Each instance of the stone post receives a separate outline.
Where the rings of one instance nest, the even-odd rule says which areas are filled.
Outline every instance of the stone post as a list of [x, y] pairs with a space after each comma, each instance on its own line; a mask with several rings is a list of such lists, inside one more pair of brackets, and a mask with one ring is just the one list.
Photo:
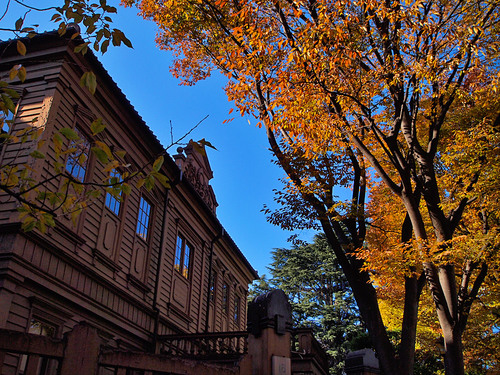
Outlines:
[[376, 375], [380, 374], [379, 366], [379, 362], [376, 357], [375, 352], [371, 349], [363, 349], [348, 353], [345, 363], [345, 373], [348, 375]]
[[96, 375], [98, 368], [98, 362], [101, 343], [101, 339], [98, 334], [96, 329], [84, 322], [75, 326], [72, 331], [68, 332], [65, 336], [66, 344], [64, 352], [64, 357], [61, 364], [60, 375]]
[[291, 375], [291, 338], [290, 334], [292, 327], [291, 307], [284, 292], [280, 290], [274, 290], [257, 297], [249, 304], [248, 311], [248, 329], [249, 333], [248, 342], [248, 354], [240, 365], [241, 375]]

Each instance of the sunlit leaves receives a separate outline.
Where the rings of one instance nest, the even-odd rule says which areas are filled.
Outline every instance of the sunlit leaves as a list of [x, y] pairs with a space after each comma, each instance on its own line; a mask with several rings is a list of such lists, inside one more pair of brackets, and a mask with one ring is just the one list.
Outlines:
[[100, 133], [106, 128], [106, 124], [103, 122], [102, 118], [98, 118], [91, 123], [90, 128], [91, 131], [94, 136]]
[[[367, 270], [385, 280], [383, 285], [394, 284], [403, 277], [419, 274], [426, 267], [439, 287], [432, 289], [443, 326], [459, 325], [452, 313], [442, 314], [449, 306], [460, 305], [466, 313], [470, 305], [453, 299], [461, 283], [453, 283], [454, 274], [462, 271], [463, 262], [474, 262], [477, 277], [479, 263], [492, 261], [497, 245], [498, 188], [497, 165], [499, 107], [484, 105], [497, 99], [479, 95], [485, 87], [490, 94], [498, 91], [500, 31], [497, 24], [500, 14], [499, 3], [486, 0], [437, 2], [431, 1], [404, 2], [369, 0], [276, 1], [272, 2], [248, 0], [233, 2], [217, 0], [178, 1], [128, 0], [125, 4], [137, 3], [143, 16], [155, 21], [160, 29], [157, 40], [160, 47], [174, 52], [173, 73], [189, 85], [209, 76], [212, 69], [217, 69], [228, 77], [226, 93], [241, 115], [253, 115], [267, 131], [275, 154], [288, 176], [284, 190], [277, 193], [278, 201], [286, 208], [275, 212], [265, 209], [273, 222], [287, 228], [312, 227], [317, 219], [330, 230], [340, 223], [351, 228], [352, 241], [365, 234], [361, 223], [354, 232], [356, 218], [371, 226], [367, 239], [358, 239]], [[343, 202], [335, 197], [333, 187], [339, 185], [357, 190], [364, 181], [364, 170], [372, 177], [371, 217], [364, 217], [364, 202], [358, 202], [359, 193], [351, 201]], [[480, 113], [476, 121], [465, 121], [460, 128], [450, 117], [468, 117], [482, 107], [491, 109]], [[448, 274], [448, 278], [438, 278], [432, 273], [433, 266]], [[471, 281], [465, 272], [462, 280]]]
[[[131, 194], [133, 186], [150, 190], [162, 186], [169, 189], [172, 185], [163, 168], [165, 156], [163, 155], [140, 166], [132, 166], [124, 160], [126, 156], [125, 152], [113, 146], [109, 141], [106, 131], [106, 125], [102, 119], [97, 119], [90, 124], [91, 140], [84, 136], [80, 129], [66, 127], [60, 128], [49, 139], [42, 126], [28, 126], [23, 128], [13, 127], [9, 133], [2, 134], [2, 141], [8, 147], [12, 146], [20, 154], [11, 162], [0, 167], [0, 188], [20, 203], [18, 211], [23, 225], [23, 229], [27, 231], [37, 229], [43, 232], [56, 224], [56, 220], [65, 217], [75, 222], [80, 214], [86, 207], [99, 201], [106, 192], [121, 200], [124, 195]], [[103, 179], [87, 176], [88, 161], [91, 157]], [[47, 158], [45, 145], [53, 146], [53, 152]], [[40, 175], [38, 171], [46, 169], [52, 172], [47, 175]], [[5, 95], [9, 93], [16, 96], [8, 87], [3, 87]], [[22, 152], [30, 146], [29, 158]], [[75, 169], [84, 173], [74, 174]], [[90, 144], [91, 154], [87, 152]], [[16, 143], [24, 147], [17, 148]], [[71, 168], [67, 165], [71, 159]], [[7, 112], [13, 108], [5, 108]]]
[[26, 68], [22, 65], [19, 64], [12, 67], [9, 74], [9, 78], [12, 82], [17, 76], [21, 82], [24, 82], [26, 78], [26, 73], [27, 75]]
[[159, 172], [160, 169], [163, 164], [164, 160], [164, 158], [165, 157], [161, 156], [155, 160], [152, 168], [154, 172]]

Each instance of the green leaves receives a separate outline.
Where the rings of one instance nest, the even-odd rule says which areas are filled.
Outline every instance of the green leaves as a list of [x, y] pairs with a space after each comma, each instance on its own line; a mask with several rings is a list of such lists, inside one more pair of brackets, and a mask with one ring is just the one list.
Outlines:
[[92, 122], [90, 128], [93, 136], [94, 136], [100, 133], [106, 128], [106, 124], [104, 124], [102, 118], [98, 118]]
[[74, 48], [74, 52], [77, 53], [82, 53], [80, 54], [85, 55], [88, 50], [88, 43], [82, 43], [80, 44]]
[[15, 105], [11, 98], [11, 96], [6, 94], [7, 93], [3, 93], [0, 95], [1, 97], [3, 106], [4, 106], [12, 113], [16, 112], [15, 111]]
[[96, 156], [99, 161], [104, 164], [107, 164], [109, 161], [108, 157], [105, 151], [102, 149], [98, 147], [92, 147], [91, 149], [92, 151]]
[[80, 80], [80, 86], [86, 88], [90, 91], [92, 95], [94, 95], [97, 87], [97, 81], [96, 76], [93, 72], [89, 71], [90, 72], [85, 72], [82, 76]]
[[[350, 289], [334, 252], [328, 244], [324, 235], [315, 235], [313, 243], [293, 247], [289, 249], [281, 248], [272, 251], [272, 262], [268, 268], [271, 274], [271, 279], [262, 279], [252, 287], [261, 293], [273, 289], [282, 289], [288, 296], [292, 306], [292, 315], [296, 326], [301, 327], [307, 326], [313, 328], [315, 335], [320, 341], [331, 356], [330, 365], [330, 374], [342, 374], [344, 357], [349, 348], [349, 343], [364, 332], [359, 316], [359, 312], [355, 303]], [[250, 294], [256, 295], [251, 289]]]
[[161, 156], [157, 158], [153, 164], [153, 171], [155, 172], [159, 172], [160, 169], [163, 164], [164, 160], [164, 158], [165, 157]]
[[39, 151], [37, 150], [36, 150], [32, 152], [31, 151], [30, 156], [31, 156], [38, 159], [45, 159], [45, 155]]
[[20, 31], [22, 27], [24, 21], [23, 18], [19, 18], [15, 23], [15, 29], [16, 31]]
[[[61, 191], [53, 192], [45, 189], [49, 186], [55, 186], [44, 181], [34, 181], [31, 176], [33, 172], [30, 164], [11, 166], [0, 166], [0, 186], [14, 188], [20, 195], [22, 204], [19, 211], [23, 222], [23, 229], [27, 231], [37, 229], [44, 231], [55, 224], [54, 219], [55, 215], [65, 215], [75, 220], [79, 212], [86, 207], [88, 201], [99, 198], [104, 188], [105, 182], [89, 183], [85, 189], [83, 184], [73, 178], [61, 177], [60, 186]], [[71, 31], [70, 40], [74, 41], [74, 53], [85, 55], [88, 51], [89, 46], [97, 51], [106, 52], [111, 42], [116, 46], [124, 45], [131, 48], [132, 43], [121, 30], [111, 27], [112, 21], [111, 15], [118, 11], [115, 7], [108, 5], [107, 0], [61, 0], [62, 5], [51, 15], [51, 21], [55, 23], [58, 34], [62, 37]], [[52, 142], [55, 159], [48, 158], [55, 174], [68, 175], [67, 156], [76, 153], [75, 163], [85, 162], [88, 155], [82, 152], [82, 139], [77, 131], [67, 127], [56, 131], [50, 140], [42, 138], [43, 128], [38, 128], [27, 125], [24, 129], [0, 134], [1, 143], [14, 142], [24, 143], [33, 142], [34, 147], [29, 150], [30, 163], [45, 159], [45, 155], [42, 147], [46, 141]], [[113, 151], [100, 135], [107, 127], [100, 118], [90, 124], [90, 133], [93, 137], [100, 136], [91, 145], [92, 154], [98, 162], [103, 163], [103, 172], [108, 173], [115, 168], [127, 169], [130, 165], [119, 162], [116, 158], [123, 160], [126, 153], [122, 150]], [[2, 79], [0, 83], [0, 126], [4, 129], [14, 123], [12, 116], [16, 111], [16, 105], [19, 95]], [[29, 45], [23, 37], [31, 38], [36, 35], [35, 28], [39, 25], [25, 26], [29, 20], [27, 12], [23, 17], [17, 19], [13, 28], [15, 36], [20, 38], [14, 42], [18, 55], [25, 56], [29, 54]], [[159, 172], [163, 163], [163, 158], [155, 161], [152, 172], [144, 178], [148, 188], [153, 188], [156, 182], [168, 187], [168, 178]], [[80, 85], [94, 95], [97, 89], [97, 75], [89, 70], [80, 77]], [[9, 70], [8, 79], [25, 82], [27, 75], [26, 67], [18, 63]], [[126, 181], [113, 187], [130, 194], [131, 187]], [[82, 34], [67, 26], [73, 23], [79, 24]], [[123, 173], [130, 179], [134, 177], [128, 172]], [[31, 190], [33, 194], [23, 195]], [[33, 118], [32, 126], [37, 121]]]
[[170, 181], [167, 176], [164, 175], [160, 173], [154, 172], [152, 172], [151, 175], [163, 186], [168, 189], [170, 189], [171, 188]]
[[211, 143], [204, 138], [198, 141], [190, 141], [190, 143], [193, 147], [195, 151], [205, 156], [206, 156], [206, 151], [205, 147], [207, 147], [217, 150]]
[[21, 82], [24, 82], [26, 78], [26, 68], [20, 64], [19, 64], [12, 67], [9, 73], [9, 78], [10, 80], [14, 80], [16, 76], [18, 77]]
[[120, 46], [122, 42], [128, 47], [133, 49], [132, 44], [130, 41], [124, 34], [121, 30], [117, 29], [113, 29], [112, 34], [112, 42], [114, 46]]
[[69, 140], [73, 141], [80, 140], [80, 136], [78, 134], [74, 129], [68, 128], [63, 128], [59, 130], [60, 133]]

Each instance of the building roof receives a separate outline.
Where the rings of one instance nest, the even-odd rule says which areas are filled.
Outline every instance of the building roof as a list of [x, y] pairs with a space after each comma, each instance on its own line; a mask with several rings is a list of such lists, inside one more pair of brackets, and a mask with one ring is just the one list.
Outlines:
[[[173, 172], [177, 179], [176, 183], [182, 183], [195, 198], [197, 202], [203, 209], [206, 215], [211, 218], [219, 229], [217, 234], [222, 234], [222, 236], [234, 250], [236, 255], [250, 271], [253, 277], [258, 278], [258, 274], [248, 261], [234, 241], [227, 232], [214, 213], [187, 179], [182, 179], [179, 168], [156, 136], [136, 110], [126, 96], [121, 90], [105, 68], [95, 55], [89, 47], [83, 58], [90, 64], [93, 71], [113, 93], [128, 111], [134, 122], [140, 129], [153, 147], [152, 152], [157, 155], [164, 152], [166, 156], [165, 161], [168, 168]], [[60, 36], [56, 30], [39, 34], [31, 38], [21, 38], [28, 50], [28, 55], [25, 64], [37, 61], [29, 59], [29, 53], [36, 51], [41, 51], [49, 45], [52, 47], [63, 47], [61, 46], [74, 47], [84, 42], [79, 36], [72, 40], [71, 37], [77, 29], [69, 27], [67, 32], [64, 36]], [[5, 41], [0, 41], [0, 56], [4, 57], [18, 54], [16, 45], [17, 39], [10, 39]], [[6, 64], [2, 60], [0, 66]], [[64, 53], [68, 53], [67, 47]]]

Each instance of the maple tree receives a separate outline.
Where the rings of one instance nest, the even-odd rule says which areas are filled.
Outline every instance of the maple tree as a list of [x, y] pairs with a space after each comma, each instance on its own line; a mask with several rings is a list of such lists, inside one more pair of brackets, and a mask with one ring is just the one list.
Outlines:
[[[497, 135], [500, 120], [498, 106], [477, 121], [452, 122], [453, 117], [460, 119], [462, 112], [481, 111], [496, 94], [499, 81], [499, 3], [491, 0], [418, 0], [414, 1], [346, 0], [168, 0], [121, 0], [126, 5], [137, 4], [142, 15], [159, 24], [158, 43], [161, 48], [173, 51], [176, 58], [171, 70], [188, 85], [210, 76], [211, 70], [218, 69], [229, 77], [226, 93], [242, 114], [254, 114], [265, 129], [273, 153], [288, 177], [287, 188], [277, 196], [285, 208], [271, 214], [271, 220], [285, 227], [321, 227], [343, 268], [375, 346], [383, 371], [387, 374], [411, 374], [414, 360], [418, 302], [426, 280], [432, 294], [445, 346], [446, 374], [464, 374], [462, 338], [473, 304], [489, 271], [498, 268], [497, 191], [498, 182], [490, 171], [496, 169]], [[371, 270], [363, 259], [353, 254], [364, 247], [367, 230], [365, 207], [367, 179], [377, 183], [383, 184], [386, 194], [396, 197], [402, 210], [396, 221], [398, 241], [393, 247], [376, 252], [399, 253], [404, 261], [397, 270], [404, 287], [402, 331], [397, 355], [389, 339], [381, 316]], [[351, 199], [343, 202], [334, 195], [333, 186], [352, 187]]]
[[[471, 306], [464, 329], [464, 342], [463, 349], [466, 369], [482, 371], [497, 366], [499, 349], [498, 288], [498, 243], [499, 208], [497, 168], [500, 164], [498, 145], [499, 135], [491, 116], [498, 116], [500, 108], [498, 99], [487, 90], [475, 89], [475, 96], [480, 105], [471, 105], [471, 101], [455, 104], [451, 109], [442, 130], [444, 134], [437, 156], [437, 178], [441, 186], [454, 187], [445, 193], [441, 205], [451, 207], [455, 199], [463, 199], [466, 195], [469, 203], [457, 228], [452, 250], [435, 248], [434, 261], [447, 263], [451, 260], [465, 268], [456, 272], [468, 272], [469, 267], [478, 267], [482, 261], [490, 269], [482, 284], [476, 283], [475, 297], [479, 302]], [[368, 207], [371, 225], [367, 236], [368, 248], [363, 251], [363, 256], [376, 270], [375, 281], [385, 287], [380, 289], [379, 297], [384, 305], [382, 309], [384, 320], [392, 329], [400, 324], [396, 311], [401, 309], [401, 299], [404, 292], [398, 283], [397, 275], [407, 269], [409, 264], [417, 264], [425, 261], [421, 254], [409, 251], [399, 243], [397, 231], [405, 218], [402, 203], [389, 194], [385, 185], [377, 180], [370, 189], [371, 198]], [[436, 352], [436, 344], [442, 336], [442, 331], [437, 320], [432, 313], [432, 297], [426, 293], [420, 306], [418, 345], [421, 352]], [[463, 182], [471, 179], [476, 174], [481, 174], [472, 190], [469, 186], [463, 186]], [[427, 228], [432, 226], [430, 217], [426, 214], [424, 221]], [[420, 210], [425, 214], [424, 201]]]

